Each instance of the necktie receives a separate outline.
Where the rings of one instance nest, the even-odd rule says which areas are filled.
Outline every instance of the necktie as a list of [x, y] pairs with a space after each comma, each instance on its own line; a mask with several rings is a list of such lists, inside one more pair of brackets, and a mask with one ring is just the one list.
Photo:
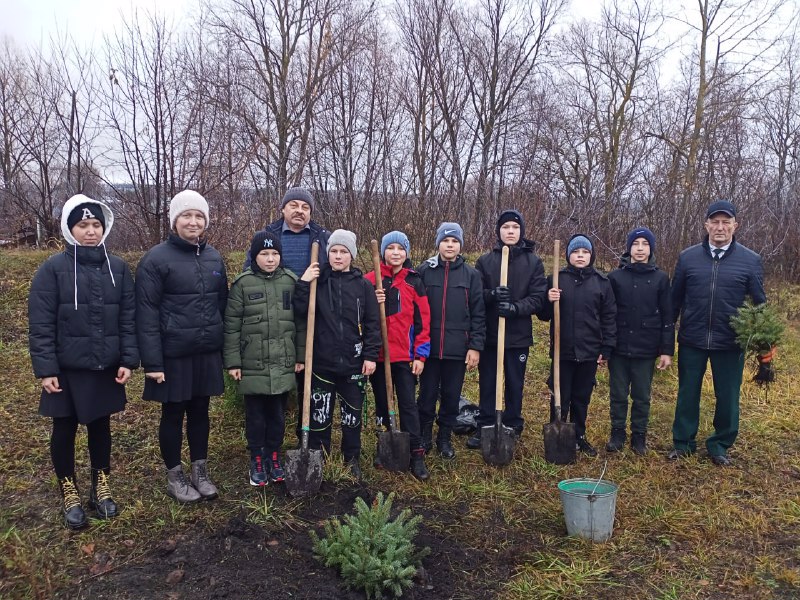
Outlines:
[[714, 258], [716, 260], [720, 260], [721, 257], [724, 252], [724, 250], [720, 248], [714, 248], [712, 252], [713, 252]]

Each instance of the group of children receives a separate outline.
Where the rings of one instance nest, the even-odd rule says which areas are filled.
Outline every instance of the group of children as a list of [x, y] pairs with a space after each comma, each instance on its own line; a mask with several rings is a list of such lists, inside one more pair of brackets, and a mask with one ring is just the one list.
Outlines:
[[[558, 290], [548, 281], [519, 211], [505, 210], [497, 218], [495, 247], [470, 267], [462, 256], [464, 233], [457, 223], [443, 222], [435, 232], [436, 254], [413, 269], [408, 236], [394, 230], [381, 238], [381, 272], [364, 275], [353, 263], [359, 253], [354, 232], [336, 229], [327, 241], [327, 261], [314, 262], [302, 273], [293, 273], [282, 264], [281, 237], [267, 230], [256, 233], [250, 245], [251, 264], [228, 287], [224, 261], [202, 236], [209, 224], [208, 204], [201, 195], [189, 190], [177, 194], [170, 204], [171, 237], [145, 254], [137, 268], [135, 286], [127, 264], [104, 249], [114, 219], [109, 206], [81, 195], [71, 198], [64, 207], [61, 227], [68, 249], [48, 259], [34, 277], [29, 300], [31, 355], [36, 376], [42, 379], [41, 414], [54, 418], [50, 450], [62, 493], [66, 525], [77, 529], [87, 522], [75, 481], [74, 444], [78, 423], [87, 424], [92, 474], [89, 506], [105, 519], [118, 513], [108, 483], [111, 443], [109, 415], [125, 407], [124, 385], [141, 360], [146, 376], [143, 398], [162, 403], [159, 440], [167, 474], [167, 494], [182, 503], [215, 498], [218, 492], [207, 472], [209, 398], [223, 391], [223, 367], [235, 379], [244, 398], [250, 485], [259, 486], [284, 480], [280, 451], [284, 437], [287, 399], [304, 367], [307, 318], [312, 280], [317, 280], [311, 395], [309, 446], [330, 453], [334, 407], [339, 401], [342, 456], [355, 477], [361, 478], [360, 455], [366, 381], [371, 381], [378, 428], [389, 427], [384, 364], [388, 359], [402, 430], [410, 434], [410, 473], [423, 482], [430, 477], [423, 457], [434, 445], [443, 459], [454, 459], [453, 435], [465, 371], [478, 368], [480, 393], [478, 428], [467, 441], [467, 448], [480, 448], [481, 427], [493, 422], [499, 317], [506, 318], [504, 424], [519, 436], [523, 433], [522, 400], [528, 354], [532, 341], [532, 315], [552, 321], [553, 303], [560, 300], [562, 417], [576, 423], [578, 449], [592, 456], [597, 453], [585, 437], [587, 412], [598, 364], [610, 367], [612, 435], [606, 450], [617, 451], [625, 444], [628, 396], [632, 396], [631, 425], [633, 451], [644, 454], [651, 380], [656, 357], [659, 369], [669, 366], [673, 334], [667, 276], [654, 265], [655, 238], [645, 227], [630, 232], [621, 267], [607, 277], [595, 269], [592, 242], [584, 235], [575, 235], [566, 246], [567, 267], [561, 269]], [[182, 471], [181, 452], [184, 415], [192, 467], [189, 478]], [[383, 354], [378, 304], [385, 307], [389, 357]], [[502, 247], [509, 246], [508, 285], [500, 285]], [[383, 290], [376, 290], [376, 277], [381, 276]]]

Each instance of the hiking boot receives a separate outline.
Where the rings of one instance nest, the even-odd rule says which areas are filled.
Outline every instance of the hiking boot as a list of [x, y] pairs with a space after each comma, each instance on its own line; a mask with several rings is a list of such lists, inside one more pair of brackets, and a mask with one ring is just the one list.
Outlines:
[[203, 500], [212, 500], [218, 497], [218, 491], [216, 487], [209, 478], [207, 472], [207, 460], [198, 460], [191, 463], [191, 478], [192, 484]]
[[469, 449], [481, 449], [481, 427], [478, 427], [466, 441], [466, 447]]
[[631, 438], [630, 444], [633, 451], [636, 455], [642, 456], [647, 453], [646, 440], [646, 433], [632, 433]]
[[360, 466], [359, 457], [354, 457], [345, 461], [349, 469], [352, 476], [360, 483], [362, 480], [362, 472]]
[[81, 504], [81, 499], [77, 488], [75, 484], [74, 476], [70, 477], [65, 477], [58, 480], [60, 490], [62, 498], [62, 508], [65, 524], [70, 529], [75, 530], [85, 527], [88, 523], [86, 515]]
[[106, 519], [116, 517], [118, 513], [118, 509], [110, 490], [108, 475], [104, 470], [92, 469], [92, 486], [88, 503], [88, 507], [94, 510], [99, 518]]
[[576, 439], [576, 450], [577, 450], [591, 457], [596, 457], [598, 453], [596, 449], [584, 438], [586, 437], [581, 437]]
[[430, 476], [424, 461], [425, 451], [423, 447], [418, 449], [412, 450], [409, 469], [412, 475], [417, 479], [421, 481], [426, 481]]
[[[426, 452], [426, 453], [431, 451], [433, 444], [432, 437], [432, 433], [433, 423], [427, 424], [421, 424], [421, 446]], [[441, 428], [440, 433], [441, 435]]]
[[617, 452], [623, 449], [626, 439], [626, 433], [624, 429], [612, 428], [610, 438], [606, 445], [606, 452]]
[[266, 485], [267, 481], [267, 475], [264, 468], [262, 455], [255, 455], [250, 458], [249, 481], [251, 486], [262, 487]]
[[167, 470], [167, 479], [168, 483], [167, 490], [167, 494], [179, 503], [185, 504], [198, 502], [202, 497], [186, 477], [181, 464]]
[[440, 428], [436, 443], [437, 449], [441, 456], [446, 459], [452, 459], [455, 457], [455, 453], [451, 439], [451, 431], [448, 429], [442, 429]]
[[272, 483], [276, 483], [283, 482], [285, 477], [284, 470], [279, 460], [278, 452], [272, 452], [269, 468], [269, 481]]

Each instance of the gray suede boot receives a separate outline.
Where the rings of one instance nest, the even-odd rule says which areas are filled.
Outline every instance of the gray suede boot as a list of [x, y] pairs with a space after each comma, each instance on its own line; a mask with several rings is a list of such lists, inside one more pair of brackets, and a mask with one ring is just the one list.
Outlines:
[[193, 503], [201, 500], [201, 495], [192, 485], [186, 477], [181, 465], [177, 466], [167, 470], [167, 494], [180, 503]]
[[191, 463], [191, 481], [195, 488], [199, 493], [203, 500], [212, 500], [218, 497], [218, 491], [216, 487], [209, 478], [207, 472], [207, 460], [198, 460]]

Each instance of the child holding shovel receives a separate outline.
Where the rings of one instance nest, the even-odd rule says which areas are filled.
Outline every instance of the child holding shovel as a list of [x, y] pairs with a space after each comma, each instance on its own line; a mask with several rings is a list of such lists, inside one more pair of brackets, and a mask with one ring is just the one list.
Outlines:
[[365, 377], [374, 373], [381, 346], [381, 338], [378, 306], [374, 289], [352, 263], [357, 254], [356, 237], [353, 232], [340, 229], [331, 234], [327, 245], [328, 262], [320, 267], [318, 262], [310, 265], [296, 285], [293, 303], [297, 316], [306, 316], [309, 306], [310, 281], [318, 278], [316, 301], [311, 396], [311, 419], [309, 435], [309, 449], [324, 449], [326, 454], [330, 454], [331, 432], [334, 406], [337, 398], [340, 402], [342, 433], [342, 451], [344, 459], [356, 479], [361, 480], [360, 460], [363, 398], [362, 389]]
[[669, 277], [656, 266], [654, 253], [656, 242], [653, 233], [645, 227], [639, 227], [629, 232], [626, 242], [626, 252], [622, 257], [619, 267], [608, 275], [615, 295], [617, 308], [617, 346], [609, 362], [611, 435], [605, 449], [610, 453], [623, 449], [626, 439], [626, 424], [628, 412], [628, 396], [630, 391], [631, 448], [638, 455], [646, 454], [646, 433], [649, 419], [651, 387], [655, 367], [662, 371], [670, 366], [674, 348], [674, 327]]
[[[380, 246], [381, 259], [380, 270], [383, 288], [376, 291], [377, 301], [385, 306], [392, 381], [397, 397], [401, 431], [409, 432], [411, 453], [410, 470], [412, 475], [423, 482], [430, 477], [424, 461], [425, 450], [422, 445], [420, 433], [420, 421], [415, 392], [416, 378], [421, 375], [430, 352], [430, 312], [425, 287], [419, 274], [411, 268], [409, 239], [403, 232], [393, 231], [383, 236]], [[370, 379], [375, 397], [377, 425], [379, 429], [387, 427], [389, 418], [384, 364], [379, 364]], [[364, 277], [375, 286], [377, 274], [373, 270]], [[376, 451], [376, 467], [380, 467], [379, 455]], [[382, 351], [378, 361], [383, 362], [385, 358]]]
[[[524, 379], [529, 349], [533, 342], [531, 316], [541, 310], [546, 301], [547, 282], [542, 261], [534, 252], [535, 243], [525, 238], [525, 221], [517, 210], [506, 210], [500, 213], [495, 228], [497, 243], [492, 251], [480, 257], [476, 263], [476, 268], [481, 275], [487, 318], [486, 345], [479, 366], [480, 410], [477, 420], [477, 431], [466, 441], [469, 449], [481, 449], [481, 428], [494, 423], [497, 371], [498, 322], [501, 316], [506, 319], [505, 353], [503, 363], [505, 374], [505, 406], [502, 419], [503, 425], [512, 429], [518, 438], [522, 435], [524, 420], [521, 413]], [[501, 253], [504, 246], [509, 246], [508, 286], [500, 286]]]
[[239, 390], [244, 396], [247, 446], [250, 453], [249, 481], [251, 486], [264, 486], [267, 482], [276, 483], [284, 480], [284, 472], [279, 456], [285, 430], [285, 411], [288, 392], [296, 387], [295, 374], [303, 369], [305, 349], [305, 323], [303, 319], [295, 319], [292, 303], [297, 278], [295, 274], [282, 266], [282, 249], [280, 236], [263, 230], [254, 235], [250, 247], [251, 265], [232, 283], [225, 312], [223, 362], [230, 375], [239, 382]]
[[[553, 337], [553, 302], [560, 301], [560, 327], [561, 337], [560, 358], [561, 420], [575, 423], [576, 449], [590, 456], [596, 456], [597, 452], [586, 438], [586, 420], [598, 366], [606, 364], [616, 344], [616, 306], [612, 287], [606, 276], [595, 270], [593, 246], [587, 236], [578, 233], [568, 241], [566, 253], [568, 265], [559, 271], [559, 288], [552, 288], [552, 279], [548, 280], [548, 301], [538, 315], [541, 320], [551, 321], [551, 345]], [[551, 396], [551, 422], [555, 417], [554, 400]], [[553, 386], [552, 366], [549, 386]]]

